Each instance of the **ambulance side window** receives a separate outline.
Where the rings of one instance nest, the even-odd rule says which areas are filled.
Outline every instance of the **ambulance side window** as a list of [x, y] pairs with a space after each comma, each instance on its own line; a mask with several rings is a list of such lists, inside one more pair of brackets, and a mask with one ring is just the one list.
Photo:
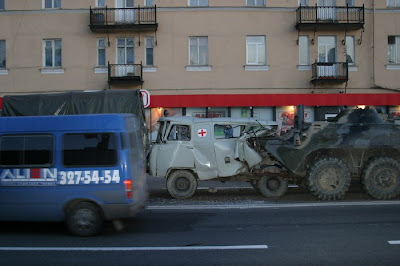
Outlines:
[[53, 153], [54, 141], [53, 136], [49, 135], [4, 135], [0, 137], [0, 166], [14, 166], [18, 167], [25, 166], [49, 166], [53, 164]]

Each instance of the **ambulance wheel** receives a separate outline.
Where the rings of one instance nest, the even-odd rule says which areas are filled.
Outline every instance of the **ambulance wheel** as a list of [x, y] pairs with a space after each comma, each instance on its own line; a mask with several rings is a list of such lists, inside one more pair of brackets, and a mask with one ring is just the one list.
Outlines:
[[90, 236], [97, 235], [101, 231], [103, 223], [103, 218], [101, 214], [99, 209], [93, 204], [88, 202], [79, 202], [71, 207], [67, 212], [66, 217], [66, 223], [67, 227], [71, 234], [78, 236]]
[[177, 170], [179, 171], [175, 171], [168, 176], [167, 181], [167, 189], [170, 195], [174, 198], [179, 199], [183, 199], [190, 198], [196, 192], [197, 186], [197, 181], [195, 177], [192, 173], [192, 172], [185, 170]]
[[288, 188], [288, 181], [279, 176], [262, 176], [258, 181], [257, 186], [262, 195], [268, 198], [273, 198], [283, 196], [286, 192]]

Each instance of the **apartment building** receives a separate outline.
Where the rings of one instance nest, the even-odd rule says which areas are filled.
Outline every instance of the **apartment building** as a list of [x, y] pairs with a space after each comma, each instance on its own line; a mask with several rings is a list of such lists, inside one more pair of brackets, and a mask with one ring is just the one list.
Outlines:
[[322, 120], [337, 113], [341, 106], [369, 105], [378, 107], [391, 118], [400, 117], [400, 0], [78, 0], [0, 0], [0, 95], [57, 92], [73, 90], [142, 89], [147, 108], [146, 113], [151, 131], [159, 117], [165, 114], [204, 117], [256, 117], [291, 124], [295, 105], [306, 104], [306, 121]]

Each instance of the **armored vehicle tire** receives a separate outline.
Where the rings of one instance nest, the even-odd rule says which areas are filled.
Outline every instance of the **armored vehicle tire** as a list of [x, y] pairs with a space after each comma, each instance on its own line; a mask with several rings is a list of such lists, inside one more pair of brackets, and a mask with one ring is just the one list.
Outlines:
[[177, 170], [179, 171], [175, 171], [168, 176], [167, 181], [167, 189], [170, 195], [175, 198], [178, 199], [183, 199], [190, 198], [196, 192], [197, 186], [197, 181], [195, 177], [192, 173], [192, 172], [185, 170]]
[[73, 235], [80, 236], [92, 236], [97, 234], [101, 231], [103, 223], [103, 218], [101, 214], [99, 209], [94, 204], [87, 202], [80, 202], [72, 206], [67, 212], [66, 217], [66, 224], [68, 229]]
[[376, 199], [390, 199], [395, 197], [400, 194], [400, 163], [392, 158], [386, 157], [380, 157], [372, 160], [367, 163], [363, 170], [362, 175], [361, 181], [363, 186], [367, 193]]
[[351, 180], [350, 173], [345, 163], [339, 159], [330, 157], [324, 158], [317, 161], [311, 166], [307, 176], [307, 187], [311, 194], [322, 200], [333, 200], [338, 199], [343, 197], [349, 188]]
[[282, 177], [276, 176], [262, 176], [258, 181], [257, 185], [258, 189], [262, 195], [268, 198], [273, 197], [278, 197], [283, 196], [286, 192], [288, 188], [288, 184], [287, 180], [283, 179]]

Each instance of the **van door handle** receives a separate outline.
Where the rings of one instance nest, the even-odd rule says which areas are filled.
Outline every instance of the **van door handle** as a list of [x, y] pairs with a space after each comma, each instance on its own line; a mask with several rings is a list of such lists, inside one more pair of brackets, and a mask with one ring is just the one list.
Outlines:
[[186, 146], [187, 149], [194, 149], [194, 147], [192, 146]]

